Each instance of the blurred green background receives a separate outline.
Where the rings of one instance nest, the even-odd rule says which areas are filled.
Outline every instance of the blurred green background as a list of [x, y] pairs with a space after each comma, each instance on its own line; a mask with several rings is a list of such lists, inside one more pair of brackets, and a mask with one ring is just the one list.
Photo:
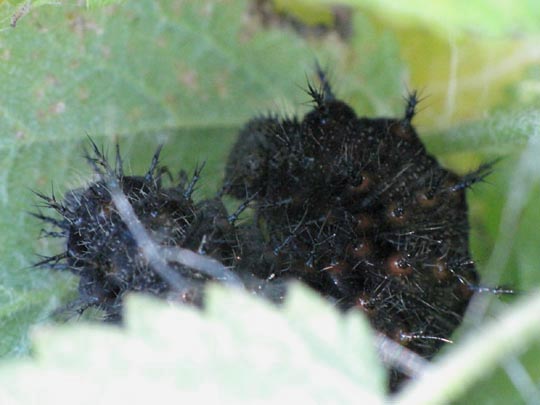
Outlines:
[[[198, 196], [211, 195], [221, 181], [225, 158], [239, 128], [253, 115], [270, 110], [285, 114], [302, 113], [307, 109], [306, 77], [311, 77], [316, 59], [327, 69], [337, 94], [354, 106], [360, 116], [401, 116], [407, 90], [418, 89], [423, 99], [414, 122], [428, 147], [445, 165], [463, 173], [495, 157], [502, 157], [493, 174], [469, 193], [472, 247], [486, 286], [504, 284], [523, 292], [540, 286], [539, 134], [540, 126], [540, 3], [525, 0], [503, 1], [377, 1], [373, 0], [177, 1], [164, 0], [61, 2], [53, 6], [44, 1], [0, 1], [0, 287], [0, 356], [28, 354], [28, 327], [47, 319], [53, 310], [75, 293], [76, 282], [66, 275], [30, 268], [37, 255], [59, 251], [52, 240], [39, 238], [41, 225], [28, 214], [37, 202], [30, 190], [49, 192], [52, 186], [59, 193], [87, 182], [92, 174], [81, 157], [89, 135], [110, 149], [119, 140], [129, 170], [138, 174], [148, 166], [154, 147], [164, 142], [163, 161], [173, 173], [183, 169], [191, 171], [198, 162], [207, 161]], [[466, 403], [513, 403], [524, 400], [523, 388], [516, 388], [504, 371], [498, 370], [468, 394]], [[534, 346], [521, 356], [531, 379], [538, 385], [540, 378], [540, 354]], [[513, 301], [503, 298], [489, 308], [492, 314]], [[465, 325], [478, 325], [484, 312]]]

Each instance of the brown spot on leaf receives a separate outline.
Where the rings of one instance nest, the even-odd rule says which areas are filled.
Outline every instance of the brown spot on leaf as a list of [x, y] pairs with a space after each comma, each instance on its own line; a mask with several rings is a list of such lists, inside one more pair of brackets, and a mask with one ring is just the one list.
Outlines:
[[177, 80], [184, 86], [193, 91], [197, 90], [199, 86], [198, 78], [198, 74], [195, 70], [187, 68], [180, 68], [177, 74]]

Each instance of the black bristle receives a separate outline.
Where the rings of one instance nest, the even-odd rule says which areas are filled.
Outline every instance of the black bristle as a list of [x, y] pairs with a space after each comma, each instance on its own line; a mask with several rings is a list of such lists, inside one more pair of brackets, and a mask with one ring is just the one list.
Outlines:
[[[278, 261], [276, 277], [301, 279], [345, 309], [357, 308], [364, 311], [378, 330], [425, 357], [431, 358], [459, 325], [471, 296], [478, 287], [478, 276], [469, 254], [469, 230], [465, 189], [482, 180], [491, 172], [492, 164], [483, 165], [477, 171], [461, 177], [442, 167], [426, 150], [411, 123], [419, 100], [417, 92], [411, 92], [407, 99], [404, 117], [400, 119], [358, 117], [348, 105], [334, 96], [323, 72], [318, 67], [321, 89], [308, 82], [308, 92], [316, 106], [300, 121], [281, 120], [273, 116], [251, 120], [242, 130], [229, 158], [225, 177], [229, 194], [239, 198], [258, 192], [253, 205], [259, 225], [265, 229], [266, 239]], [[281, 139], [287, 139], [286, 147]]]
[[[302, 280], [342, 309], [363, 311], [378, 331], [423, 356], [431, 359], [459, 325], [474, 292], [511, 293], [511, 289], [482, 287], [469, 250], [469, 223], [465, 191], [491, 174], [494, 162], [482, 165], [477, 170], [462, 177], [442, 167], [426, 150], [412, 124], [419, 101], [417, 91], [408, 95], [403, 116], [397, 119], [358, 117], [352, 108], [335, 96], [325, 73], [317, 64], [318, 87], [308, 81], [307, 91], [315, 107], [302, 118], [281, 118], [272, 113], [252, 119], [242, 129], [228, 159], [224, 183], [217, 197], [196, 202], [192, 198], [205, 164], [196, 167], [191, 178], [183, 170], [174, 186], [164, 186], [167, 169], [159, 165], [160, 146], [156, 151], [144, 176], [126, 176], [118, 145], [113, 170], [104, 153], [90, 138], [90, 150], [85, 156], [99, 178], [85, 188], [68, 191], [63, 200], [35, 192], [45, 208], [54, 210], [59, 218], [37, 213], [33, 216], [59, 229], [45, 232], [48, 237], [65, 237], [65, 252], [41, 260], [35, 265], [70, 271], [80, 276], [78, 299], [69, 306], [79, 312], [93, 306], [101, 308], [109, 321], [120, 321], [123, 296], [130, 291], [140, 291], [200, 306], [204, 304], [203, 286], [211, 279], [238, 287], [251, 288], [278, 302], [285, 296], [285, 283], [291, 279]], [[225, 193], [240, 200], [238, 208], [229, 215], [220, 197]], [[237, 219], [250, 206], [254, 215], [244, 214], [241, 222]], [[394, 389], [399, 379], [396, 371], [391, 384]]]
[[[203, 245], [208, 258], [194, 256], [193, 260], [210, 264], [206, 271], [222, 272], [224, 277], [234, 278], [226, 268], [236, 266], [241, 259], [238, 254], [241, 235], [229, 220], [225, 208], [219, 199], [206, 200], [195, 203], [191, 197], [202, 170], [203, 165], [196, 168], [192, 179], [187, 185], [182, 180], [177, 186], [167, 187], [161, 186], [160, 175], [167, 170], [159, 165], [160, 147], [155, 153], [145, 176], [126, 176], [123, 172], [122, 161], [118, 148], [116, 154], [116, 167], [112, 169], [101, 149], [91, 140], [91, 151], [86, 153], [86, 157], [98, 176], [98, 180], [85, 188], [68, 191], [62, 203], [41, 193], [35, 193], [47, 206], [60, 214], [60, 218], [48, 217], [39, 212], [32, 215], [58, 228], [63, 232], [50, 231], [49, 236], [66, 235], [66, 249], [64, 253], [40, 260], [36, 266], [71, 270], [80, 276], [79, 286], [81, 311], [90, 306], [96, 306], [103, 310], [107, 319], [117, 321], [121, 319], [122, 298], [128, 291], [144, 291], [160, 296], [167, 296], [174, 293], [179, 301], [189, 296], [193, 304], [202, 305], [202, 288], [204, 283], [213, 277], [178, 261], [185, 260], [187, 253], [174, 249], [181, 248], [196, 252]], [[167, 267], [180, 282], [174, 282], [164, 276], [144, 252], [148, 246], [142, 246], [138, 236], [131, 231], [130, 224], [139, 220], [151, 240], [147, 243], [155, 245], [164, 259]], [[113, 193], [115, 189], [126, 198], [134, 216], [125, 221], [124, 214], [116, 206]], [[213, 258], [217, 264], [212, 268]]]

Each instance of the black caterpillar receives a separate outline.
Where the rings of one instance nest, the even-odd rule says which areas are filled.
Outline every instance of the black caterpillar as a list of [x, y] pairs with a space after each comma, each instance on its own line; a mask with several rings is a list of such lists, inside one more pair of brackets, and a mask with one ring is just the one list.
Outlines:
[[320, 90], [309, 84], [308, 90], [315, 108], [302, 119], [280, 119], [273, 115], [254, 119], [242, 130], [227, 165], [226, 180], [231, 195], [241, 198], [256, 193], [256, 219], [278, 259], [275, 268], [267, 269], [273, 275], [299, 278], [346, 309], [354, 307], [362, 309], [377, 329], [424, 356], [430, 357], [460, 323], [470, 298], [478, 284], [478, 276], [469, 253], [469, 231], [465, 190], [485, 177], [490, 171], [491, 165], [484, 165], [474, 172], [462, 177], [443, 168], [426, 151], [411, 123], [418, 100], [416, 93], [409, 94], [404, 116], [400, 119], [358, 117], [350, 106], [336, 98], [324, 74], [319, 70]]
[[[116, 322], [121, 320], [122, 298], [129, 291], [145, 292], [201, 306], [204, 283], [211, 279], [243, 286], [263, 288], [247, 279], [242, 281], [235, 272], [241, 274], [249, 261], [244, 258], [257, 255], [248, 249], [255, 248], [256, 231], [248, 226], [236, 227], [235, 221], [248, 204], [243, 204], [230, 216], [219, 198], [193, 202], [192, 195], [202, 168], [196, 169], [191, 180], [182, 171], [178, 184], [171, 187], [162, 187], [162, 177], [168, 170], [158, 165], [160, 149], [156, 151], [148, 171], [144, 176], [124, 176], [118, 146], [116, 156], [116, 168], [112, 170], [102, 151], [92, 142], [93, 152], [85, 154], [100, 179], [86, 188], [68, 191], [62, 202], [40, 193], [36, 193], [45, 203], [45, 207], [54, 209], [62, 218], [49, 217], [39, 212], [34, 216], [57, 227], [60, 231], [46, 232], [48, 236], [65, 238], [66, 250], [60, 254], [45, 258], [36, 265], [73, 272], [80, 277], [78, 299], [69, 305], [81, 313], [90, 306], [102, 309], [106, 320]], [[131, 214], [114, 201], [114, 186], [120, 198], [125, 197]], [[143, 229], [138, 231], [130, 228], [130, 223], [139, 220]], [[158, 249], [156, 257], [145, 249]], [[204, 255], [214, 259], [204, 261]]]
[[[158, 149], [145, 176], [124, 176], [118, 148], [115, 169], [111, 168], [102, 152], [95, 146], [87, 157], [100, 179], [83, 189], [69, 191], [62, 202], [42, 194], [37, 194], [60, 215], [60, 219], [37, 213], [37, 217], [60, 229], [48, 235], [66, 239], [66, 250], [61, 254], [45, 258], [37, 265], [70, 271], [80, 276], [79, 299], [74, 304], [81, 312], [92, 305], [101, 308], [109, 320], [120, 321], [122, 297], [128, 291], [141, 291], [203, 306], [203, 285], [212, 279], [263, 292], [276, 302], [284, 298], [284, 280], [300, 279], [345, 310], [357, 308], [365, 312], [376, 329], [428, 359], [432, 357], [460, 323], [471, 296], [478, 288], [478, 276], [468, 248], [469, 229], [464, 191], [490, 173], [491, 164], [481, 166], [477, 171], [461, 176], [443, 168], [426, 151], [411, 123], [418, 100], [416, 93], [409, 94], [403, 119], [358, 117], [350, 106], [336, 98], [323, 72], [319, 70], [320, 88], [307, 84], [315, 108], [302, 118], [281, 118], [272, 114], [253, 119], [242, 129], [229, 157], [223, 189], [215, 198], [194, 202], [191, 195], [201, 172], [198, 168], [190, 181], [184, 173], [176, 186], [164, 187], [161, 179], [168, 171], [158, 164]], [[229, 216], [221, 200], [221, 193], [227, 193], [243, 201], [237, 211]], [[251, 203], [254, 207], [254, 219], [237, 225], [238, 215]]]

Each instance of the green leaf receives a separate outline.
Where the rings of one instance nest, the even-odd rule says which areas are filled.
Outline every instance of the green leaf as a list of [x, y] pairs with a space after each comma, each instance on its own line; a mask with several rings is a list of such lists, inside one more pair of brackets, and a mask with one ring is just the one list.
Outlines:
[[488, 155], [503, 155], [520, 151], [527, 144], [530, 139], [537, 138], [540, 134], [540, 105], [529, 104], [523, 108], [506, 111], [495, 111], [483, 119], [473, 122], [460, 125], [426, 139], [428, 145], [435, 154], [467, 152], [471, 150]]
[[[288, 1], [274, 0], [274, 4], [302, 23], [309, 24], [318, 18], [318, 23], [325, 23], [325, 15], [332, 10], [343, 10], [343, 5], [350, 6], [349, 15], [354, 11], [368, 16], [377, 28], [393, 33], [399, 43], [401, 56], [407, 67], [406, 81], [409, 88], [420, 88], [424, 106], [429, 107], [430, 113], [417, 115], [416, 123], [430, 131], [448, 130], [458, 124], [475, 119], [484, 120], [492, 108], [501, 106], [510, 107], [507, 89], [517, 83], [529, 91], [538, 94], [538, 75], [534, 80], [524, 81], [524, 69], [538, 69], [540, 58], [538, 43], [538, 30], [540, 18], [540, 9], [537, 4], [526, 0], [514, 2], [507, 1], [489, 2], [438, 1], [427, 4], [416, 0], [408, 0], [399, 2], [363, 0], [294, 0]], [[336, 18], [333, 23], [338, 25], [340, 20]]]
[[500, 315], [499, 319], [491, 321], [476, 333], [470, 335], [462, 343], [460, 347], [449, 351], [432, 364], [426, 367], [422, 374], [395, 397], [393, 403], [402, 404], [414, 404], [447, 403], [457, 399], [466, 392], [468, 388], [473, 386], [480, 377], [493, 369], [499, 362], [508, 358], [510, 354], [518, 353], [533, 342], [540, 338], [540, 324], [539, 320], [540, 306], [540, 291], [536, 292], [530, 296], [523, 299], [512, 308]]
[[[15, 28], [19, 25], [21, 20], [34, 10], [43, 6], [60, 6], [62, 2], [51, 0], [0, 0], [0, 32], [10, 30]], [[114, 0], [101, 0], [104, 1], [116, 1]]]
[[[359, 314], [344, 316], [304, 287], [294, 286], [286, 307], [282, 310], [247, 294], [215, 287], [208, 292], [209, 309], [206, 313], [187, 307], [172, 306], [154, 299], [134, 296], [128, 299], [126, 327], [122, 329], [98, 324], [43, 328], [36, 333], [34, 358], [4, 364], [0, 369], [0, 402], [22, 404], [35, 402], [63, 404], [127, 403], [147, 403], [164, 400], [231, 403], [278, 402], [296, 399], [310, 402], [367, 403], [382, 403], [385, 381], [383, 370], [375, 356], [374, 344], [367, 322]], [[320, 319], [317, 315], [319, 310], [324, 314]]]
[[[103, 6], [107, 0], [89, 2], [91, 10], [75, 5], [37, 7], [48, 2], [33, 2], [31, 12], [20, 17], [14, 30], [8, 26], [25, 2], [0, 0], [0, 103], [0, 251], [0, 354], [22, 354], [28, 351], [27, 327], [44, 319], [75, 292], [77, 279], [29, 267], [37, 260], [34, 253], [49, 254], [61, 251], [61, 246], [48, 239], [37, 239], [41, 225], [26, 213], [37, 203], [29, 189], [48, 192], [51, 182], [60, 192], [85, 184], [92, 174], [81, 158], [87, 133], [109, 149], [119, 139], [125, 159], [135, 174], [146, 169], [155, 146], [165, 142], [163, 161], [174, 173], [181, 169], [191, 171], [197, 162], [207, 161], [199, 196], [212, 195], [221, 183], [224, 159], [237, 131], [249, 117], [268, 110], [286, 113], [301, 112], [308, 98], [301, 90], [317, 59], [328, 68], [337, 95], [352, 103], [360, 116], [401, 115], [405, 87], [425, 89], [415, 124], [433, 152], [455, 168], [466, 171], [495, 155], [505, 157], [485, 183], [475, 186], [469, 194], [474, 255], [484, 275], [502, 268], [502, 281], [524, 291], [540, 284], [537, 243], [540, 220], [537, 207], [539, 192], [536, 168], [538, 119], [538, 68], [528, 68], [539, 60], [535, 9], [518, 0], [512, 13], [502, 14], [500, 5], [468, 4], [475, 11], [478, 36], [464, 35], [470, 27], [470, 16], [448, 2], [428, 7], [411, 2], [381, 8], [373, 2], [362, 3], [353, 15], [351, 37], [344, 42], [332, 34], [318, 38], [303, 38], [290, 27], [267, 28], [248, 12], [246, 0], [176, 2], [143, 0]], [[476, 403], [496, 402], [507, 403], [523, 394], [523, 386], [511, 387], [507, 373], [499, 369], [491, 380], [486, 374], [479, 388], [468, 391]], [[378, 377], [363, 374], [352, 365], [363, 345], [346, 345], [352, 357], [333, 356], [335, 363], [374, 384]], [[520, 358], [534, 382], [540, 373], [540, 352], [531, 346]], [[320, 349], [339, 325], [309, 340]], [[290, 323], [307, 329], [300, 315]], [[516, 26], [521, 38], [504, 36]], [[237, 329], [246, 327], [236, 318]]]
[[96, 8], [119, 3], [123, 2], [125, 0], [86, 0], [86, 4], [87, 8]]
[[488, 0], [470, 1], [441, 0], [427, 4], [420, 0], [403, 0], [398, 2], [389, 0], [294, 0], [304, 4], [344, 4], [370, 11], [391, 22], [391, 24], [412, 26], [421, 25], [444, 37], [448, 36], [459, 37], [474, 35], [503, 36], [531, 34], [538, 34], [540, 27], [540, 4], [526, 0], [511, 1], [507, 0], [493, 2]]
[[[90, 10], [76, 6], [44, 7], [33, 10], [16, 29], [0, 32], [0, 74], [10, 79], [0, 81], [0, 225], [0, 276], [5, 295], [1, 299], [11, 308], [9, 314], [2, 313], [0, 354], [26, 352], [26, 327], [45, 317], [50, 296], [62, 301], [75, 290], [67, 276], [30, 268], [38, 259], [35, 255], [61, 252], [58, 241], [38, 238], [41, 224], [28, 214], [37, 202], [30, 189], [50, 193], [51, 183], [59, 196], [66, 190], [84, 185], [90, 177], [90, 170], [82, 158], [88, 135], [108, 149], [119, 139], [126, 163], [133, 173], [141, 173], [147, 168], [156, 145], [165, 143], [161, 159], [174, 173], [182, 169], [191, 172], [197, 163], [207, 161], [197, 197], [213, 195], [218, 190], [227, 153], [237, 131], [250, 117], [269, 110], [289, 113], [303, 110], [308, 97], [303, 90], [317, 60], [329, 67], [338, 93], [362, 107], [362, 113], [393, 114], [402, 109], [399, 56], [396, 43], [391, 35], [377, 32], [369, 21], [360, 15], [356, 17], [358, 32], [353, 49], [333, 36], [310, 42], [289, 31], [263, 29], [256, 18], [247, 16], [246, 1], [179, 2], [140, 0]], [[15, 319], [19, 326], [13, 330]]]

